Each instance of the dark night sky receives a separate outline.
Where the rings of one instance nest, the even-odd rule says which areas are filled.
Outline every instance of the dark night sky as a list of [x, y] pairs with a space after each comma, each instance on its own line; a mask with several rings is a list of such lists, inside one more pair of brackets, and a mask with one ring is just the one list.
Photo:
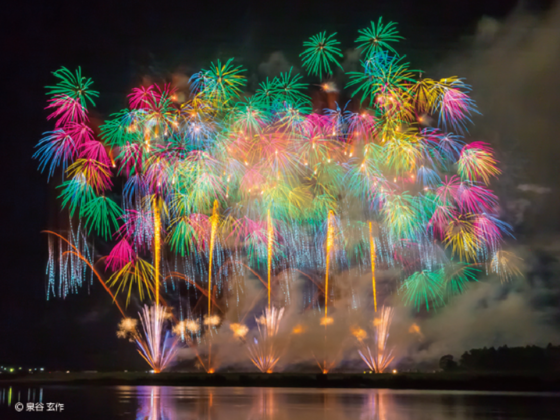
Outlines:
[[[137, 81], [141, 72], [173, 70], [178, 64], [188, 64], [195, 68], [215, 58], [239, 57], [251, 72], [275, 50], [283, 50], [290, 61], [296, 62], [302, 40], [320, 30], [337, 31], [343, 44], [350, 46], [357, 30], [380, 16], [398, 22], [401, 33], [408, 39], [399, 46], [399, 51], [408, 55], [413, 63], [423, 60], [427, 63], [442, 56], [466, 34], [472, 33], [482, 15], [504, 18], [517, 2], [503, 0], [433, 1], [365, 0], [278, 2], [262, 1], [252, 4], [241, 1], [216, 2], [210, 1], [107, 1], [87, 2], [56, 1], [13, 1], [2, 12], [2, 130], [2, 236], [0, 306], [0, 362], [44, 365], [69, 369], [120, 366], [142, 366], [132, 345], [115, 337], [118, 311], [111, 306], [104, 292], [96, 284], [89, 297], [86, 290], [63, 301], [45, 299], [45, 266], [47, 255], [47, 240], [40, 230], [57, 227], [60, 216], [52, 187], [37, 170], [37, 162], [31, 159], [34, 145], [51, 126], [46, 120], [44, 86], [53, 83], [51, 72], [63, 65], [72, 69], [80, 64], [84, 73], [95, 80], [94, 87], [102, 93], [96, 111], [101, 118], [122, 108], [126, 93]], [[544, 10], [552, 2], [533, 0], [532, 7]], [[426, 50], [434, 56], [425, 58]]]

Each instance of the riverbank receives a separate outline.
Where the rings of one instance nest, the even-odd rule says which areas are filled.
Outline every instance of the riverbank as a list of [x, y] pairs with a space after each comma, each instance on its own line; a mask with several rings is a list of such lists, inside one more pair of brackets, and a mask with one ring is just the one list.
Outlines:
[[444, 373], [351, 374], [337, 373], [324, 375], [320, 374], [276, 373], [271, 374], [251, 373], [222, 373], [212, 374], [171, 372], [157, 374], [133, 372], [83, 373], [40, 373], [23, 376], [0, 374], [0, 384], [41, 385], [125, 385], [136, 386], [140, 385], [234, 387], [291, 387], [314, 388], [377, 388], [400, 389], [437, 390], [519, 391], [560, 391], [560, 374], [518, 373], [489, 374], [485, 373]]

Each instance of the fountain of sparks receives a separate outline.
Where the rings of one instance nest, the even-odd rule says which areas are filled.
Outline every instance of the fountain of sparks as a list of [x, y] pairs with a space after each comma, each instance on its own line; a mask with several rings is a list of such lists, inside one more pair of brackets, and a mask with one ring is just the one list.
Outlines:
[[251, 360], [256, 367], [263, 373], [272, 373], [282, 353], [282, 349], [277, 338], [280, 322], [284, 313], [284, 308], [278, 309], [273, 307], [270, 309], [266, 309], [264, 315], [256, 319], [258, 328], [258, 336], [253, 338], [253, 342], [249, 344], [248, 349]]
[[391, 325], [393, 313], [393, 308], [383, 306], [381, 310], [381, 314], [380, 318], [375, 318], [373, 322], [374, 327], [372, 344], [368, 346], [367, 339], [367, 333], [361, 329], [354, 329], [352, 332], [357, 339], [359, 344], [358, 352], [363, 360], [370, 369], [376, 373], [383, 373], [388, 367], [394, 358], [393, 353], [394, 348], [388, 345], [389, 332]]
[[140, 333], [136, 327], [137, 323], [136, 319], [125, 318], [121, 321], [117, 335], [122, 338], [128, 337], [131, 341], [135, 341], [138, 347], [138, 352], [148, 363], [155, 373], [159, 373], [166, 369], [174, 358], [178, 349], [178, 337], [171, 334], [166, 324], [170, 323], [171, 314], [164, 306], [157, 305], [151, 306], [145, 305], [139, 313], [140, 321], [143, 329]]

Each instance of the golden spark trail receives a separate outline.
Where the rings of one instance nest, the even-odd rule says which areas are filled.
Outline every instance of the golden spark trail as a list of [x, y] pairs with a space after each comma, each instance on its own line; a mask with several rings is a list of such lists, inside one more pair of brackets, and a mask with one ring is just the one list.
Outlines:
[[[214, 202], [212, 214], [211, 219], [211, 229], [209, 261], [208, 289], [208, 320], [212, 319], [211, 318], [212, 302], [212, 293], [211, 286], [213, 255], [215, 240], [216, 229], [218, 224], [218, 202], [216, 199]], [[211, 367], [211, 343], [209, 339], [208, 346], [208, 373], [213, 373], [213, 369]], [[208, 331], [211, 327], [210, 321], [208, 324]]]
[[212, 294], [211, 287], [212, 267], [213, 257], [213, 253], [215, 241], [215, 235], [218, 222], [218, 202], [216, 199], [214, 202], [212, 215], [211, 218], [211, 234], [210, 241], [209, 264], [208, 289], [208, 317], [212, 316], [211, 315], [211, 298]]
[[328, 213], [327, 226], [326, 251], [326, 263], [325, 286], [325, 313], [323, 323], [325, 327], [324, 346], [324, 351], [325, 351], [323, 364], [322, 366], [319, 364], [323, 374], [327, 374], [329, 369], [327, 366], [327, 358], [326, 354], [327, 344], [327, 327], [333, 320], [328, 318], [328, 282], [329, 274], [330, 256], [331, 252], [334, 242], [334, 232], [333, 219], [334, 215], [332, 210]]
[[372, 232], [372, 222], [369, 222], [370, 243], [371, 263], [372, 281], [373, 293], [374, 307], [374, 311], [377, 312], [377, 305], [376, 290], [375, 269], [376, 251], [375, 244]]
[[267, 246], [268, 254], [268, 305], [269, 312], [271, 309], [271, 267], [272, 261], [273, 241], [274, 231], [270, 214], [270, 208], [267, 214], [267, 224], [268, 242]]
[[326, 264], [325, 287], [325, 329], [328, 323], [327, 321], [328, 305], [328, 287], [329, 271], [330, 255], [334, 240], [334, 229], [332, 221], [333, 215], [332, 210], [329, 212], [328, 219], [326, 247]]
[[160, 214], [158, 206], [158, 202], [156, 198], [154, 201], [154, 263], [155, 269], [154, 273], [155, 279], [155, 284], [156, 306], [159, 305], [159, 287], [160, 265], [160, 258], [161, 238], [160, 234], [161, 228], [161, 221]]

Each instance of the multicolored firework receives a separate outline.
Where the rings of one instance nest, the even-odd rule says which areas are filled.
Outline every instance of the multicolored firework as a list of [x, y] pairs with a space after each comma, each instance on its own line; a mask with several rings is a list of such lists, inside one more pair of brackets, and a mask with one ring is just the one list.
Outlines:
[[[400, 39], [395, 23], [379, 21], [360, 31], [356, 42], [362, 58], [362, 71], [346, 72], [352, 102], [318, 111], [310, 99], [307, 76], [336, 78], [332, 66], [342, 69], [340, 43], [323, 31], [305, 42], [301, 60], [308, 76], [297, 74], [293, 68], [271, 80], [266, 79], [252, 95], [246, 91], [245, 71], [231, 59], [214, 63], [190, 77], [190, 92], [178, 94], [175, 86], [164, 82], [136, 88], [128, 95], [128, 107], [111, 115], [97, 130], [88, 119], [88, 108], [100, 94], [92, 89], [92, 80], [63, 68], [53, 73], [59, 83], [48, 88], [48, 118], [54, 120], [54, 131], [45, 133], [34, 156], [49, 179], [61, 175], [60, 199], [77, 231], [70, 229], [67, 239], [50, 231], [47, 294], [65, 297], [87, 283], [87, 270], [101, 282], [127, 321], [121, 326], [135, 331], [118, 301], [126, 294], [126, 305], [154, 301], [154, 306], [145, 306], [140, 315], [144, 335], [133, 333], [142, 355], [156, 372], [170, 364], [179, 341], [194, 346], [208, 342], [207, 372], [213, 371], [211, 340], [221, 325], [227, 308], [238, 307], [243, 288], [238, 282], [248, 273], [261, 281], [267, 300], [256, 337], [249, 346], [252, 361], [261, 371], [272, 371], [281, 355], [274, 339], [286, 307], [294, 304], [290, 286], [300, 277], [311, 280], [301, 307], [324, 314], [318, 322], [329, 333], [339, 285], [335, 278], [355, 268], [371, 290], [362, 308], [371, 307], [381, 326], [375, 326], [376, 344], [370, 350], [358, 336], [361, 356], [375, 372], [383, 371], [392, 360], [386, 344], [392, 313], [387, 307], [377, 311], [393, 290], [402, 296], [404, 304], [428, 311], [460, 294], [484, 271], [497, 273], [504, 282], [520, 274], [516, 257], [500, 248], [511, 230], [499, 217], [498, 198], [488, 187], [499, 174], [496, 157], [488, 144], [478, 141], [468, 143], [463, 136], [477, 110], [466, 83], [455, 76], [438, 80], [423, 78], [393, 48]], [[96, 235], [114, 246], [104, 259], [107, 280], [95, 269], [92, 242]], [[376, 271], [393, 269], [395, 282], [378, 287]], [[251, 335], [241, 320], [229, 325], [237, 339]], [[319, 94], [337, 94], [333, 78]]]

